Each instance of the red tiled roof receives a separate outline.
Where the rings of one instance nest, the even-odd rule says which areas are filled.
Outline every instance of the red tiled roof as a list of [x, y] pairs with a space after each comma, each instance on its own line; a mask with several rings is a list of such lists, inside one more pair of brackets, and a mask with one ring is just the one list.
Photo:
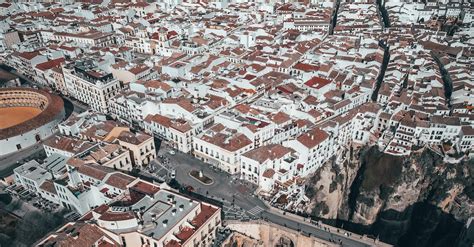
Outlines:
[[201, 203], [201, 210], [199, 214], [195, 216], [193, 220], [192, 219], [191, 224], [197, 228], [201, 227], [214, 213], [219, 209], [211, 206], [205, 205]]
[[301, 70], [306, 72], [317, 71], [319, 70], [319, 66], [317, 66], [309, 64], [301, 63], [297, 63], [294, 67], [294, 69]]
[[257, 161], [261, 164], [265, 162], [267, 160], [273, 160], [281, 158], [287, 154], [293, 152], [294, 152], [294, 150], [290, 148], [282, 146], [283, 145], [277, 144], [269, 144], [271, 145], [267, 145], [256, 148], [245, 153], [242, 155], [253, 160]]
[[318, 77], [314, 77], [304, 83], [306, 85], [312, 88], [319, 89], [327, 85], [332, 81], [324, 78]]
[[148, 66], [144, 65], [139, 65], [141, 66], [136, 66], [129, 70], [130, 73], [131, 71], [131, 73], [136, 75], [141, 73], [150, 69]]
[[40, 52], [38, 51], [34, 51], [32, 52], [18, 52], [14, 53], [14, 54], [27, 60], [30, 60], [34, 58], [39, 55], [40, 55]]
[[274, 123], [278, 124], [282, 124], [287, 122], [291, 120], [291, 119], [288, 114], [287, 114], [283, 112], [279, 111], [279, 112], [269, 117]]
[[106, 212], [109, 208], [109, 206], [105, 204], [103, 204], [98, 207], [92, 210], [95, 212], [99, 214], [102, 214]]
[[264, 177], [268, 178], [272, 178], [275, 173], [276, 172], [272, 169], [267, 169], [267, 171], [266, 169], [262, 175]]
[[50, 69], [52, 69], [54, 67], [59, 67], [63, 62], [64, 64], [65, 60], [64, 58], [57, 58], [59, 59], [50, 60], [46, 62], [42, 63], [36, 65], [36, 68], [43, 71]]
[[106, 246], [120, 246], [120, 244], [116, 242], [111, 238], [102, 230], [98, 226], [91, 224], [80, 222], [75, 223], [70, 223], [64, 228], [57, 232], [51, 234], [42, 244], [43, 246], [74, 247], [94, 246], [96, 244], [100, 241], [106, 241], [110, 244]]
[[316, 127], [306, 133], [302, 134], [296, 139], [301, 143], [308, 148], [312, 148], [318, 145], [328, 138], [329, 136], [326, 132]]
[[125, 190], [129, 184], [135, 180], [135, 178], [130, 176], [123, 173], [118, 172], [113, 174], [104, 182], [109, 185], [120, 189]]
[[195, 232], [193, 228], [189, 227], [183, 227], [177, 235], [176, 233], [176, 237], [182, 241], [184, 242], [191, 237], [194, 233]]
[[100, 216], [99, 219], [99, 220], [110, 221], [120, 221], [127, 220], [135, 218], [134, 213], [132, 212], [106, 212]]
[[99, 180], [103, 180], [107, 174], [113, 172], [114, 170], [110, 168], [98, 165], [84, 164], [82, 166], [81, 164], [78, 168], [79, 173], [81, 173], [88, 176]]
[[142, 181], [140, 181], [133, 186], [132, 187], [133, 189], [139, 192], [141, 192], [148, 195], [153, 195], [157, 193], [160, 189], [159, 187]]
[[230, 135], [222, 133], [218, 133], [212, 136], [205, 135], [201, 137], [201, 140], [212, 144], [220, 147], [231, 152], [233, 152], [242, 149], [242, 148], [252, 144], [253, 142], [244, 135], [245, 134], [238, 133]]
[[153, 115], [149, 115], [145, 118], [145, 122], [155, 122], [167, 128], [171, 126], [172, 122], [173, 121], [169, 118], [168, 117], [157, 114]]
[[181, 247], [182, 245], [177, 241], [173, 239], [174, 240], [171, 240], [164, 245], [164, 247]]

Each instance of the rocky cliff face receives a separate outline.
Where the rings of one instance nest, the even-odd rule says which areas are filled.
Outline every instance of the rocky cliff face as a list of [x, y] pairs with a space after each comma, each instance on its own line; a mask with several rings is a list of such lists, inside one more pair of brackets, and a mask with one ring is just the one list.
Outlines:
[[[393, 156], [382, 153], [375, 147], [347, 150], [342, 157], [333, 159], [320, 169], [307, 183], [307, 196], [311, 198], [311, 202], [307, 209], [308, 213], [320, 218], [341, 220], [368, 227], [370, 233], [378, 235], [383, 239], [384, 231], [393, 232], [385, 237], [388, 242], [397, 243], [409, 229], [418, 223], [414, 218], [413, 211], [420, 208], [415, 207], [421, 203], [435, 211], [440, 215], [452, 215], [457, 222], [465, 222], [470, 216], [474, 215], [473, 183], [474, 167], [474, 160], [465, 161], [460, 164], [448, 164], [444, 162], [442, 157], [428, 148], [423, 148], [413, 153], [408, 157], [401, 157]], [[425, 245], [430, 241], [428, 237], [425, 242], [418, 242]], [[378, 226], [376, 232], [372, 231], [375, 225]], [[399, 234], [393, 234], [394, 230]]]

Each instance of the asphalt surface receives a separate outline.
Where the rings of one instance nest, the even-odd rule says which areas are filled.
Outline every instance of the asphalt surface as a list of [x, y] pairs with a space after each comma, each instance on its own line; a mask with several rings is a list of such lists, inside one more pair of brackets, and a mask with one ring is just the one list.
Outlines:
[[25, 163], [25, 161], [40, 157], [45, 156], [45, 154], [42, 146], [42, 142], [38, 142], [32, 146], [22, 149], [21, 151], [6, 155], [0, 156], [0, 178], [6, 177], [12, 174], [14, 169], [19, 166]]
[[[230, 202], [235, 201], [239, 206], [245, 210], [249, 210], [257, 206], [264, 208], [266, 208], [265, 204], [257, 197], [253, 195], [255, 187], [238, 182], [237, 177], [231, 176], [226, 173], [214, 170], [207, 164], [199, 160], [188, 154], [178, 152], [174, 155], [170, 155], [167, 148], [160, 148], [159, 155], [163, 154], [170, 158], [170, 165], [176, 172], [176, 180], [181, 184], [187, 186], [192, 186], [195, 192], [203, 195], [207, 195], [208, 197], [226, 202]], [[200, 170], [207, 176], [211, 177], [214, 182], [210, 185], [206, 185], [197, 180], [189, 175], [190, 170]]]
[[309, 233], [313, 236], [330, 242], [339, 243], [343, 246], [359, 247], [372, 246], [372, 245], [363, 240], [359, 241], [356, 239], [350, 238], [338, 233], [325, 230], [308, 222], [303, 222], [290, 219], [287, 218], [278, 213], [268, 212], [270, 211], [263, 211], [262, 215], [265, 219], [273, 223], [287, 227], [291, 229], [299, 231], [308, 235]]
[[[299, 230], [303, 233], [310, 234], [315, 237], [328, 241], [340, 244], [343, 246], [371, 246], [371, 240], [359, 240], [360, 236], [355, 235], [349, 236], [343, 235], [347, 231], [342, 230], [338, 234], [335, 227], [327, 230], [308, 221], [304, 221], [281, 213], [274, 209], [271, 209], [254, 194], [256, 187], [240, 181], [237, 176], [231, 176], [224, 172], [211, 168], [211, 166], [199, 160], [188, 154], [177, 152], [173, 155], [169, 154], [169, 149], [164, 145], [159, 149], [159, 154], [168, 157], [170, 161], [169, 166], [176, 170], [176, 179], [181, 185], [192, 186], [196, 193], [224, 202], [224, 213], [226, 217], [230, 214], [235, 219], [240, 220], [263, 219], [295, 230]], [[215, 180], [212, 185], [205, 185], [190, 176], [189, 173], [192, 170], [200, 170], [205, 175]]]

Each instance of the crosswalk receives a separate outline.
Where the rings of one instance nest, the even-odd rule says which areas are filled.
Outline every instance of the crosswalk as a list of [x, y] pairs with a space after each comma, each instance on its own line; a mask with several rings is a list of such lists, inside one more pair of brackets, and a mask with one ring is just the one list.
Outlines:
[[259, 214], [264, 211], [264, 209], [258, 206], [255, 206], [255, 207], [249, 210], [248, 213], [255, 216]]

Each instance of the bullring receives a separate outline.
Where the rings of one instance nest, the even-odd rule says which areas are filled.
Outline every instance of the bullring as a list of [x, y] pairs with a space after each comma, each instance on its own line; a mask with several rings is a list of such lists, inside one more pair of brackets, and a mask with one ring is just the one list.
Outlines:
[[45, 139], [52, 135], [56, 130], [57, 124], [63, 120], [65, 116], [64, 103], [62, 99], [45, 91], [28, 88], [4, 88], [0, 90], [0, 156], [12, 153], [29, 147], [40, 141]]

